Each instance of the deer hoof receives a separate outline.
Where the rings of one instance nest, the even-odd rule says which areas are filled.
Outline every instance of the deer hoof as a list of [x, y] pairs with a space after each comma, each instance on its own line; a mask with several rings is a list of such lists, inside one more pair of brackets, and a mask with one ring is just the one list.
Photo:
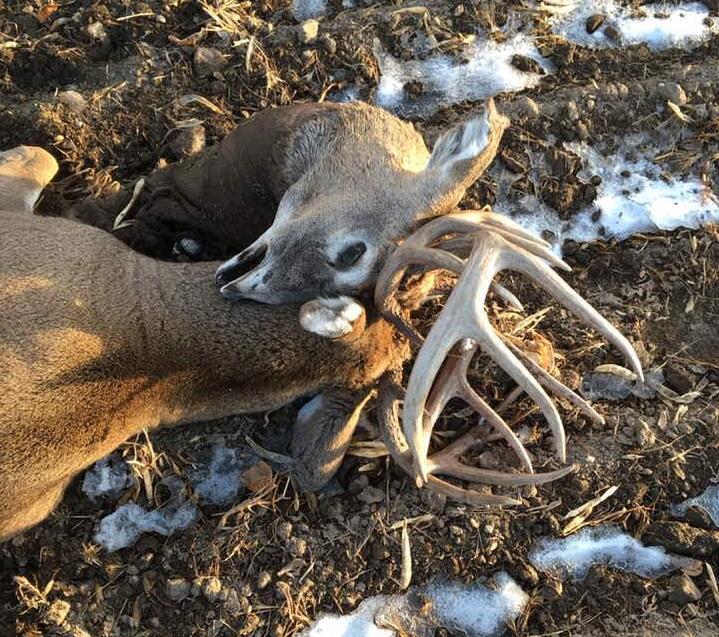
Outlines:
[[354, 323], [364, 315], [364, 307], [353, 298], [344, 296], [330, 298], [321, 298], [310, 301], [302, 305], [299, 316], [300, 323], [305, 330], [325, 338], [335, 339], [340, 338], [352, 332]]

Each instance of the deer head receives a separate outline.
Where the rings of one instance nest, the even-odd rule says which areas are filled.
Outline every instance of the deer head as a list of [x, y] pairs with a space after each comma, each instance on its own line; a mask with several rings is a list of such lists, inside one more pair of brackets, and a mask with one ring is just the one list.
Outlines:
[[[380, 269], [399, 241], [410, 233], [420, 221], [449, 212], [457, 205], [467, 189], [493, 160], [508, 120], [498, 113], [491, 98], [481, 115], [451, 129], [439, 138], [423, 169], [414, 172], [397, 166], [385, 173], [376, 170], [371, 157], [357, 174], [342, 173], [341, 167], [350, 164], [331, 158], [307, 173], [287, 190], [280, 202], [273, 225], [245, 250], [223, 264], [217, 271], [217, 281], [223, 295], [230, 300], [248, 299], [271, 304], [306, 301], [318, 297], [344, 295], [356, 296], [371, 292]], [[351, 144], [345, 144], [345, 152], [352, 153]], [[327, 179], [327, 173], [334, 173], [334, 179]]]

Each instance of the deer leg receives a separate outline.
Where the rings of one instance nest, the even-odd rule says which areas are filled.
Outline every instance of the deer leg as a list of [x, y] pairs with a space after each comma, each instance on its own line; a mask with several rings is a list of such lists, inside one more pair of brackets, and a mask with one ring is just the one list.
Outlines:
[[48, 488], [44, 488], [40, 494], [33, 494], [26, 499], [31, 502], [21, 509], [17, 508], [18, 502], [14, 500], [8, 508], [0, 507], [0, 542], [38, 524], [50, 515], [62, 499], [65, 489], [71, 480], [65, 479], [59, 483]]
[[300, 488], [304, 491], [317, 491], [323, 488], [335, 474], [339, 468], [351, 441], [362, 410], [369, 398], [371, 392], [367, 390], [354, 392], [341, 389], [331, 389], [319, 394], [300, 409], [294, 427], [290, 450], [294, 461], [292, 472]]

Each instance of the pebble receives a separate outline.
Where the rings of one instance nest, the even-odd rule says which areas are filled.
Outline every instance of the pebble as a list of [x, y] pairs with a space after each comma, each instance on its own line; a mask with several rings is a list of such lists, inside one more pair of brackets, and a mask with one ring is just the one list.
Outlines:
[[654, 444], [656, 437], [654, 433], [646, 422], [639, 420], [634, 427], [634, 434], [638, 445], [642, 447]]
[[195, 71], [202, 76], [207, 76], [220, 71], [227, 65], [227, 61], [224, 55], [218, 50], [214, 48], [199, 46], [195, 51], [193, 61]]
[[518, 114], [530, 118], [539, 116], [540, 112], [539, 106], [537, 104], [534, 100], [527, 96], [523, 96], [516, 101], [515, 104]]
[[220, 598], [222, 590], [222, 584], [219, 578], [215, 577], [205, 577], [201, 579], [200, 586], [202, 594], [209, 602], [215, 602]]
[[58, 101], [68, 107], [73, 112], [77, 114], [81, 114], [87, 109], [87, 102], [83, 96], [79, 92], [71, 90], [63, 91], [58, 94]]
[[306, 553], [307, 549], [307, 540], [300, 538], [292, 538], [289, 544], [288, 550], [291, 555], [295, 557], [301, 557]]
[[304, 21], [297, 27], [298, 37], [301, 43], [306, 44], [314, 42], [317, 38], [319, 31], [319, 22], [314, 19], [309, 19]]
[[167, 579], [165, 591], [167, 598], [173, 601], [178, 602], [183, 600], [188, 597], [191, 587], [190, 583], [183, 578], [179, 577]]
[[681, 574], [672, 578], [669, 583], [670, 588], [668, 594], [668, 600], [681, 606], [701, 600], [701, 592], [691, 578], [685, 574]]
[[586, 25], [586, 29], [587, 33], [592, 34], [603, 24], [605, 20], [605, 16], [600, 14], [594, 14], [587, 18]]
[[683, 105], [687, 103], [687, 97], [683, 88], [678, 83], [668, 83], [660, 82], [655, 88], [653, 92], [654, 97], [663, 101], [670, 101], [679, 106]]
[[258, 575], [257, 583], [257, 587], [260, 591], [264, 589], [271, 583], [272, 579], [271, 574], [267, 571], [263, 571]]
[[292, 523], [285, 521], [278, 525], [277, 530], [277, 535], [283, 542], [288, 542], [291, 537], [293, 528]]

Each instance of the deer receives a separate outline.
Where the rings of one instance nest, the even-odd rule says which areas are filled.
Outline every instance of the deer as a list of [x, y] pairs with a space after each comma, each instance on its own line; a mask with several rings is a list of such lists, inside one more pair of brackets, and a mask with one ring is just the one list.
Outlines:
[[[6, 424], [1, 427], [5, 459], [0, 458], [0, 538], [9, 536], [40, 521], [53, 509], [72, 477], [141, 428], [206, 420], [230, 413], [266, 409], [321, 390], [298, 414], [293, 459], [308, 484], [322, 484], [342, 460], [361, 408], [369, 398], [368, 387], [380, 380], [380, 423], [390, 454], [420, 484], [473, 504], [517, 504], [506, 496], [486, 496], [436, 477], [442, 473], [471, 482], [510, 486], [537, 484], [563, 476], [574, 467], [536, 474], [526, 451], [506, 423], [460, 377], [480, 344], [541, 407], [553, 433], [558, 460], [566, 461], [566, 439], [560, 417], [543, 387], [549, 388], [594, 418], [601, 418], [586, 402], [498, 340], [481, 307], [488, 288], [512, 304], [517, 298], [493, 281], [495, 273], [508, 267], [526, 272], [617, 345], [640, 376], [641, 368], [630, 343], [552, 271], [551, 266], [568, 267], [550, 252], [546, 243], [489, 210], [446, 214], [426, 224], [403, 241], [398, 235], [454, 206], [468, 185], [490, 162], [506, 123], [489, 102], [483, 120], [468, 122], [441, 137], [419, 174], [441, 189], [424, 199], [419, 211], [408, 205], [389, 236], [379, 228], [379, 242], [387, 242], [346, 286], [341, 278], [282, 293], [290, 296], [248, 298], [229, 304], [212, 294], [207, 272], [234, 275], [247, 255], [240, 254], [218, 269], [216, 263], [167, 263], [133, 252], [112, 237], [88, 225], [79, 230], [65, 218], [40, 220], [28, 214], [44, 180], [33, 174], [37, 161], [16, 161], [9, 191], [8, 234], [13, 244], [2, 285], [12, 302], [4, 319], [6, 333], [21, 345], [4, 353]], [[444, 325], [449, 344], [440, 341], [432, 355], [422, 348], [406, 391], [403, 429], [398, 427], [397, 404], [401, 401], [398, 374], [409, 350], [399, 335], [414, 333], [397, 307], [418, 301], [411, 291], [397, 292], [409, 264], [431, 270], [448, 269], [458, 273], [464, 304], [473, 300], [466, 288], [477, 292], [471, 306], [478, 325], [462, 337]], [[429, 457], [431, 428], [450, 397], [463, 397], [496, 432], [470, 432], [449, 449]], [[519, 456], [526, 472], [508, 475], [465, 467], [458, 459], [463, 450], [498, 437], [505, 439]], [[302, 208], [287, 204], [287, 217], [277, 216], [250, 248], [260, 247], [265, 262], [271, 245], [299, 213], [298, 229], [311, 230]], [[115, 230], [121, 227], [143, 189], [136, 186], [118, 214], [111, 204], [105, 208]], [[376, 278], [375, 303], [385, 321], [341, 293], [370, 290]], [[104, 205], [92, 202], [69, 216], [88, 221]], [[27, 349], [42, 364], [30, 367], [19, 354]], [[220, 282], [222, 295], [237, 301], [237, 292], [224, 290], [234, 280]], [[36, 313], [40, 319], [29, 325], [18, 318]], [[31, 481], [18, 477], [22, 469], [31, 471]], [[462, 311], [459, 307], [446, 319], [451, 324]], [[316, 227], [336, 230], [336, 220]], [[452, 233], [465, 235], [431, 244]], [[93, 272], [93, 285], [86, 285], [86, 272]], [[12, 502], [29, 503], [20, 512]], [[309, 297], [298, 313], [296, 304]], [[41, 428], [38, 417], [51, 424]]]
[[368, 311], [353, 317], [352, 332], [339, 339], [325, 339], [303, 329], [298, 320], [299, 306], [271, 306], [251, 302], [230, 304], [216, 290], [214, 278], [217, 262], [173, 263], [142, 255], [101, 229], [62, 218], [31, 214], [36, 198], [57, 169], [56, 161], [41, 148], [21, 147], [0, 155], [0, 216], [3, 222], [3, 258], [0, 267], [0, 294], [3, 304], [0, 328], [0, 540], [8, 538], [40, 522], [55, 508], [73, 477], [144, 428], [201, 422], [233, 414], [273, 409], [306, 395], [320, 394], [300, 415], [306, 426], [294, 453], [295, 468], [310, 483], [320, 471], [318, 450], [326, 449], [333, 474], [349, 443], [340, 436], [357, 420], [367, 390], [389, 367], [403, 364], [409, 347], [389, 323]]

